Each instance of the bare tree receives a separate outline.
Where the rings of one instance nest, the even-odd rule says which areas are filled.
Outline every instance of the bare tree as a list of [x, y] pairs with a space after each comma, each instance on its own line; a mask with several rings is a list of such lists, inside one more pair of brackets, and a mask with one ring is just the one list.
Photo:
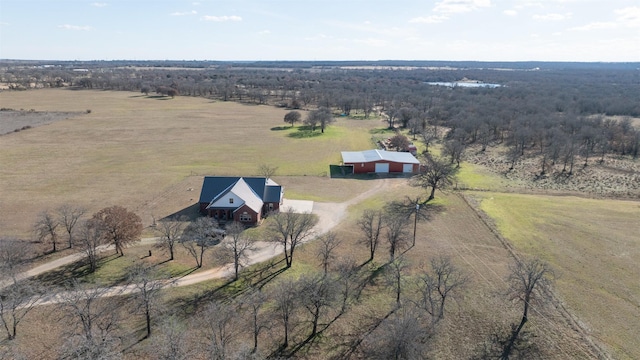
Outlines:
[[153, 338], [151, 348], [152, 353], [160, 360], [188, 360], [193, 358], [190, 347], [188, 342], [189, 338], [188, 332], [188, 328], [185, 326], [174, 317], [168, 317], [163, 320], [159, 330]]
[[238, 279], [240, 267], [246, 264], [246, 262], [249, 258], [249, 252], [254, 249], [254, 241], [246, 234], [244, 225], [238, 222], [234, 222], [226, 228], [226, 236], [221, 244], [224, 251], [224, 256], [232, 259], [234, 268], [234, 280]]
[[70, 290], [58, 294], [62, 299], [62, 318], [73, 326], [66, 327], [67, 340], [63, 346], [63, 353], [70, 358], [79, 359], [95, 359], [112, 358], [114, 353], [118, 352], [118, 343], [115, 333], [119, 323], [119, 310], [120, 304], [114, 299], [105, 300], [101, 298], [113, 290], [109, 288], [91, 288], [80, 284], [76, 281], [72, 281]]
[[277, 166], [273, 166], [268, 164], [260, 164], [258, 168], [258, 174], [268, 179], [274, 176], [275, 175], [278, 168]]
[[57, 240], [58, 238], [57, 229], [59, 225], [58, 219], [51, 213], [46, 210], [39, 213], [34, 227], [38, 240], [42, 242], [50, 242], [52, 245], [52, 252], [57, 252]]
[[384, 213], [384, 222], [386, 226], [385, 237], [389, 245], [390, 262], [394, 261], [396, 252], [406, 245], [409, 239], [409, 236], [407, 231], [408, 219], [401, 214], [390, 212]]
[[171, 218], [160, 221], [156, 229], [160, 234], [161, 239], [157, 246], [167, 250], [170, 256], [169, 261], [174, 260], [175, 247], [179, 240], [180, 236], [184, 230], [186, 223], [186, 217], [181, 217], [179, 218]]
[[180, 239], [181, 243], [185, 248], [195, 259], [197, 268], [202, 268], [204, 253], [210, 248], [220, 243], [220, 242], [224, 237], [224, 231], [219, 228], [217, 221], [208, 217], [202, 217], [191, 223], [185, 228]]
[[86, 208], [75, 206], [68, 204], [64, 204], [57, 209], [57, 212], [60, 224], [63, 226], [67, 234], [68, 240], [68, 248], [72, 248], [74, 241], [74, 231], [78, 222], [86, 212]]
[[300, 112], [296, 111], [291, 111], [287, 113], [286, 113], [284, 117], [284, 122], [291, 124], [292, 128], [294, 125], [294, 123], [298, 122], [301, 120], [301, 116]]
[[[547, 263], [537, 258], [527, 260], [518, 261], [511, 267], [511, 271], [508, 279], [510, 284], [510, 296], [512, 300], [516, 300], [523, 303], [523, 314], [519, 325], [512, 325], [511, 335], [505, 343], [500, 358], [504, 360], [509, 359], [514, 349], [520, 333], [524, 326], [528, 320], [528, 311], [530, 306], [539, 296], [543, 297], [551, 283], [554, 276], [553, 271]], [[538, 289], [537, 293], [533, 291]]]
[[429, 150], [429, 146], [434, 142], [434, 140], [438, 139], [438, 135], [437, 126], [433, 125], [435, 126], [427, 126], [423, 128], [420, 134], [421, 135], [421, 139], [425, 146], [425, 152], [426, 154]]
[[136, 311], [140, 311], [144, 314], [146, 323], [146, 329], [147, 333], [145, 339], [151, 335], [151, 316], [158, 308], [158, 302], [161, 289], [170, 284], [166, 276], [153, 268], [149, 267], [142, 263], [138, 262], [128, 269], [128, 275], [129, 281], [136, 290], [135, 297], [137, 301]]
[[390, 141], [390, 145], [398, 151], [403, 151], [407, 150], [410, 143], [409, 139], [404, 135], [402, 134], [398, 134], [391, 137]]
[[415, 184], [426, 189], [430, 188], [431, 191], [427, 201], [429, 201], [435, 198], [435, 191], [452, 184], [456, 174], [457, 170], [451, 163], [443, 159], [431, 156], [427, 154], [424, 162], [421, 166], [422, 170], [419, 174], [414, 176], [412, 180]]
[[80, 226], [79, 231], [79, 235], [75, 240], [77, 244], [85, 254], [87, 257], [90, 272], [94, 272], [97, 268], [99, 249], [100, 246], [106, 244], [106, 236], [100, 222], [92, 219], [83, 222]]
[[402, 290], [404, 283], [404, 274], [409, 265], [403, 256], [399, 256], [385, 266], [385, 273], [386, 281], [388, 286], [394, 289], [396, 305], [398, 307], [400, 307], [401, 296]]
[[463, 142], [457, 139], [452, 139], [445, 142], [443, 149], [443, 156], [449, 156], [451, 164], [456, 163], [456, 167], [459, 168], [466, 146]]
[[293, 209], [289, 208], [284, 211], [281, 211], [271, 216], [268, 223], [267, 228], [271, 236], [284, 247], [284, 251], [286, 268], [290, 268], [292, 264], [294, 252], [298, 245], [313, 235], [313, 228], [318, 221], [317, 217], [309, 213], [296, 213]]
[[315, 110], [309, 112], [304, 122], [307, 125], [311, 127], [312, 131], [315, 131], [316, 126], [320, 127], [322, 133], [324, 133], [325, 128], [329, 126], [332, 123], [336, 121], [332, 114], [330, 110], [326, 107], [320, 107], [319, 109]]
[[18, 281], [19, 274], [27, 258], [30, 249], [26, 242], [13, 238], [0, 238], [0, 289]]
[[433, 325], [444, 318], [446, 301], [457, 291], [466, 284], [467, 278], [462, 272], [453, 265], [448, 257], [439, 257], [431, 260], [431, 271], [424, 271], [422, 275], [418, 277], [417, 282], [420, 297], [417, 303], [419, 308], [423, 309], [431, 316]]
[[413, 229], [413, 233], [412, 246], [415, 246], [416, 240], [417, 223], [420, 221], [428, 220], [433, 212], [441, 208], [422, 200], [420, 197], [412, 198], [407, 196], [403, 201], [392, 201], [386, 204], [386, 211], [392, 213], [398, 214], [399, 215], [404, 216], [409, 220], [412, 216], [414, 220]]
[[230, 304], [213, 301], [207, 305], [200, 319], [201, 323], [199, 327], [201, 329], [206, 340], [206, 346], [207, 358], [214, 360], [221, 360], [228, 359], [231, 352], [231, 346], [238, 336], [240, 332], [240, 328], [237, 323], [238, 319], [237, 311], [234, 305]]
[[[310, 316], [311, 332], [308, 338], [310, 339], [314, 337], [318, 334], [320, 322], [321, 318], [326, 317], [331, 309], [334, 307], [338, 292], [333, 280], [326, 276], [318, 274], [319, 275], [309, 275], [301, 277], [299, 281], [299, 291], [300, 303], [307, 311]], [[324, 324], [325, 328], [329, 324]]]
[[287, 348], [289, 344], [289, 337], [293, 323], [293, 319], [295, 314], [295, 310], [299, 307], [298, 298], [298, 287], [296, 282], [291, 279], [283, 279], [276, 284], [272, 289], [269, 298], [274, 300], [274, 309], [276, 316], [283, 325], [284, 337], [282, 345], [282, 348]]
[[44, 292], [37, 285], [26, 280], [16, 282], [0, 290], [0, 320], [6, 332], [8, 341], [16, 338], [18, 326], [23, 319], [37, 304], [42, 297]]
[[250, 322], [253, 336], [253, 344], [252, 353], [256, 353], [258, 349], [258, 341], [260, 332], [269, 326], [270, 319], [262, 314], [261, 310], [267, 301], [266, 295], [259, 290], [261, 289], [251, 289], [241, 300], [242, 306], [246, 307], [249, 310], [247, 314], [250, 318]]
[[356, 262], [352, 256], [346, 256], [338, 260], [334, 273], [335, 275], [334, 280], [339, 288], [339, 291], [342, 303], [340, 312], [345, 313], [350, 306], [353, 300], [358, 300], [366, 282], [363, 282], [361, 278], [360, 267]]
[[380, 322], [376, 329], [366, 336], [363, 342], [362, 358], [378, 360], [386, 360], [390, 359], [401, 360], [405, 360], [422, 359], [426, 358], [427, 342], [431, 335], [431, 331], [422, 324], [419, 318], [412, 311], [401, 308], [400, 311], [391, 314]]
[[383, 212], [379, 210], [366, 209], [360, 218], [357, 223], [362, 232], [362, 236], [359, 240], [359, 242], [364, 244], [368, 247], [369, 253], [369, 258], [367, 262], [373, 261], [379, 243], [382, 230], [384, 226], [383, 216]]
[[100, 224], [99, 226], [103, 229], [107, 240], [114, 245], [117, 254], [124, 255], [123, 250], [128, 245], [140, 240], [140, 236], [143, 228], [141, 218], [136, 214], [118, 205], [105, 208], [93, 215], [92, 219]]
[[336, 233], [331, 231], [319, 237], [319, 242], [320, 246], [317, 255], [321, 260], [322, 265], [325, 276], [328, 272], [329, 263], [333, 261], [336, 257], [335, 253], [335, 249], [339, 246], [341, 242]]

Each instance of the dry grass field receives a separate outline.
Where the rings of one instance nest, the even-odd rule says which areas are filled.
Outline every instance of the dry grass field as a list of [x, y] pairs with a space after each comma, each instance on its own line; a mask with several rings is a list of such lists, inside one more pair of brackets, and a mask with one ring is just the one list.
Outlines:
[[640, 202], [634, 201], [591, 199], [574, 197], [491, 193], [477, 193], [482, 209], [495, 219], [500, 232], [521, 252], [539, 256], [553, 265], [559, 276], [556, 282], [558, 294], [567, 306], [584, 324], [590, 335], [606, 346], [616, 359], [639, 359], [640, 353], [640, 275]]
[[[0, 137], [0, 200], [0, 227], [3, 235], [27, 236], [38, 212], [67, 203], [85, 206], [92, 212], [116, 204], [135, 210], [148, 225], [152, 215], [159, 218], [188, 207], [197, 201], [201, 184], [189, 176], [218, 175], [256, 175], [258, 166], [263, 163], [278, 167], [277, 176], [320, 176], [328, 174], [328, 164], [340, 162], [340, 150], [358, 150], [370, 147], [370, 134], [361, 130], [380, 125], [375, 121], [356, 121], [340, 120], [322, 136], [300, 139], [288, 136], [292, 132], [283, 121], [285, 110], [267, 106], [254, 106], [212, 101], [203, 98], [179, 97], [174, 99], [149, 97], [130, 92], [51, 90], [0, 93], [0, 103], [9, 108], [45, 111], [84, 112], [78, 116]], [[324, 192], [295, 191], [295, 180], [283, 181], [283, 185], [293, 188], [292, 195], [322, 198]], [[326, 189], [328, 199], [349, 197], [350, 191], [341, 192], [334, 185]]]
[[[90, 213], [114, 204], [126, 206], [141, 215], [147, 225], [155, 219], [192, 208], [198, 197], [203, 175], [254, 175], [262, 162], [279, 168], [275, 180], [284, 185], [287, 197], [339, 203], [373, 187], [373, 181], [327, 178], [328, 164], [340, 162], [340, 151], [371, 148], [369, 130], [382, 125], [376, 120], [339, 120], [324, 136], [301, 139], [289, 136], [293, 131], [282, 120], [286, 110], [265, 106], [253, 106], [184, 97], [169, 99], [148, 97], [133, 93], [100, 91], [41, 90], [24, 92], [0, 92], [2, 107], [42, 111], [83, 112], [77, 116], [0, 137], [0, 235], [30, 236], [30, 228], [38, 212], [68, 203], [86, 206]], [[456, 192], [437, 193], [436, 203], [444, 208], [427, 222], [418, 223], [416, 246], [407, 252], [412, 276], [433, 256], [446, 255], [471, 278], [463, 294], [453, 304], [431, 354], [435, 358], [472, 358], [496, 328], [519, 320], [519, 306], [504, 299], [505, 282], [512, 253], [478, 214], [480, 209], [493, 218], [496, 227], [520, 256], [537, 255], [550, 262], [559, 275], [554, 289], [558, 302], [534, 310], [526, 326], [537, 335], [535, 339], [545, 359], [594, 359], [600, 355], [583, 336], [587, 335], [614, 358], [629, 359], [640, 358], [639, 330], [640, 296], [640, 243], [640, 203], [632, 201], [517, 194], [532, 189], [525, 182], [498, 175], [478, 162], [463, 165], [459, 184], [488, 191], [465, 193], [478, 201], [477, 209]], [[384, 192], [351, 207], [347, 218], [336, 230], [342, 242], [338, 252], [364, 262], [367, 252], [355, 242], [359, 234], [354, 225], [363, 209], [381, 207], [385, 202], [422, 192], [401, 181], [395, 181]], [[382, 279], [375, 279], [363, 306], [336, 323], [328, 336], [340, 336], [359, 321], [357, 317], [385, 311], [392, 297]], [[44, 359], [57, 339], [54, 317], [47, 316], [47, 309], [38, 309], [24, 322], [37, 321], [40, 328], [25, 327], [20, 343], [27, 349], [30, 340], [44, 340], [27, 354]], [[292, 269], [284, 276], [294, 276], [318, 264], [316, 243], [310, 243], [300, 248]], [[210, 294], [215, 281], [172, 291], [167, 302], [173, 305]], [[127, 357], [138, 358], [151, 343], [145, 341], [130, 348]], [[384, 246], [373, 263], [380, 265], [389, 257]], [[135, 318], [128, 326], [133, 337], [141, 318]], [[307, 357], [323, 359], [325, 354], [315, 348]], [[162, 262], [161, 254], [155, 254], [145, 261]], [[275, 341], [273, 334], [264, 334], [264, 341]], [[109, 275], [117, 276], [116, 270], [100, 279], [109, 282]]]

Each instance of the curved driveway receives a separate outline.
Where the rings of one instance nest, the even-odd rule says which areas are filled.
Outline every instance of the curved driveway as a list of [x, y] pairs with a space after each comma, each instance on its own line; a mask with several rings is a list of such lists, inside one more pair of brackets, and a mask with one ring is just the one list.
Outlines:
[[[309, 242], [332, 229], [345, 219], [348, 207], [358, 203], [372, 196], [391, 184], [401, 180], [395, 179], [368, 180], [375, 181], [375, 185], [370, 189], [347, 201], [339, 203], [314, 202], [312, 213], [317, 215], [319, 219], [318, 223], [314, 229], [314, 236], [309, 238]], [[223, 266], [187, 275], [172, 282], [172, 286], [185, 286], [213, 279], [233, 276], [233, 264], [228, 264]], [[257, 241], [254, 249], [249, 256], [246, 266], [262, 262], [283, 254], [283, 249], [281, 245], [273, 242]], [[29, 278], [74, 262], [84, 257], [84, 253], [77, 253], [52, 261], [29, 270], [19, 275], [19, 279]], [[136, 291], [135, 286], [131, 285], [113, 287], [110, 291], [105, 292], [104, 296], [113, 296], [127, 294]], [[47, 304], [61, 302], [63, 297], [59, 293], [48, 297], [38, 303]], [[140, 244], [148, 244], [156, 242], [159, 238], [143, 238]], [[104, 246], [101, 251], [113, 250], [113, 246]], [[8, 284], [0, 282], [0, 289]]]

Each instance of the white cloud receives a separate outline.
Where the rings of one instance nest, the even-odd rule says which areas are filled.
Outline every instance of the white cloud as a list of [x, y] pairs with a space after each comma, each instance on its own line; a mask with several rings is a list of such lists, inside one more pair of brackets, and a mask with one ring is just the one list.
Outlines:
[[463, 13], [479, 10], [481, 8], [491, 6], [491, 0], [443, 0], [436, 3], [432, 11], [434, 14], [427, 16], [416, 17], [409, 20], [410, 23], [419, 23], [434, 24], [441, 23], [450, 19], [450, 14]]
[[385, 47], [388, 45], [388, 41], [387, 41], [383, 39], [372, 38], [368, 38], [366, 39], [357, 39], [353, 41], [356, 43], [362, 44], [369, 47]]
[[533, 15], [533, 19], [535, 20], [542, 21], [560, 21], [565, 20], [571, 18], [572, 14], [570, 13], [563, 14], [553, 13], [548, 13], [550, 14], [538, 15]]
[[105, 3], [101, 3], [95, 2], [91, 4], [92, 6], [97, 7], [105, 7], [109, 4]]
[[437, 3], [436, 4], [433, 10], [435, 12], [447, 14], [457, 13], [461, 13], [473, 11], [483, 7], [487, 7], [491, 6], [491, 0], [444, 0]]
[[515, 16], [519, 13], [515, 10], [511, 10], [513, 9], [509, 10], [504, 10], [503, 13], [504, 15], [511, 16]]
[[233, 15], [231, 16], [214, 16], [206, 15], [202, 17], [202, 20], [209, 21], [217, 22], [238, 21], [242, 21], [242, 17]]
[[595, 30], [612, 29], [617, 27], [617, 24], [613, 22], [593, 22], [583, 26], [573, 27], [568, 30], [573, 31], [588, 31]]
[[617, 20], [624, 24], [625, 26], [632, 27], [640, 27], [640, 7], [628, 7], [626, 8], [614, 10], [614, 13], [618, 16]]
[[263, 31], [259, 31], [258, 34], [261, 35], [267, 35], [271, 34], [271, 31], [269, 30], [261, 30]]
[[323, 40], [331, 38], [330, 37], [324, 34], [318, 34], [318, 35], [311, 37], [305, 37], [304, 40], [307, 41], [316, 41]]
[[60, 28], [68, 30], [81, 31], [89, 31], [93, 29], [89, 26], [81, 26], [66, 24], [62, 25], [58, 25], [58, 28]]
[[172, 16], [179, 16], [196, 15], [197, 13], [197, 11], [193, 10], [192, 11], [180, 12], [176, 12], [169, 14]]
[[449, 16], [445, 15], [429, 15], [431, 16], [423, 17], [419, 17], [413, 18], [408, 21], [411, 23], [423, 23], [432, 24], [441, 23], [449, 19]]

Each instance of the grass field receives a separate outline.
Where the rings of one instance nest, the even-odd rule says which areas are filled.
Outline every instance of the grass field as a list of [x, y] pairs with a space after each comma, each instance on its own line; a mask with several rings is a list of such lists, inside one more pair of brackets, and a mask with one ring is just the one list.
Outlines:
[[[261, 163], [279, 167], [274, 179], [285, 187], [285, 197], [330, 202], [342, 202], [372, 187], [376, 181], [328, 178], [329, 164], [340, 162], [340, 151], [372, 148], [371, 137], [386, 125], [378, 120], [353, 120], [342, 118], [323, 135], [309, 137], [283, 123], [284, 109], [211, 101], [206, 99], [185, 97], [163, 100], [134, 93], [102, 91], [42, 90], [0, 93], [2, 107], [79, 113], [74, 117], [0, 137], [0, 235], [31, 236], [30, 229], [39, 211], [67, 203], [86, 206], [90, 213], [117, 203], [137, 212], [148, 226], [152, 220], [182, 211], [193, 211], [204, 175], [255, 175]], [[636, 336], [640, 331], [640, 285], [639, 202], [629, 201], [598, 200], [561, 196], [508, 194], [501, 191], [518, 191], [518, 184], [489, 172], [481, 166], [464, 163], [457, 182], [460, 188], [486, 190], [470, 193], [480, 201], [481, 208], [494, 219], [499, 230], [520, 254], [538, 255], [550, 262], [559, 275], [555, 291], [579, 321], [585, 324], [591, 335], [617, 358], [640, 359], [640, 345]], [[432, 355], [437, 358], [472, 357], [480, 344], [488, 339], [492, 328], [518, 320], [518, 308], [503, 298], [507, 268], [512, 259], [510, 253], [462, 197], [454, 192], [437, 193], [435, 202], [443, 208], [428, 222], [418, 223], [417, 244], [407, 254], [414, 272], [433, 256], [448, 255], [472, 280], [451, 312]], [[528, 327], [536, 333], [546, 359], [594, 358], [595, 356], [557, 308], [549, 308], [531, 315]], [[335, 229], [343, 240], [338, 252], [364, 261], [367, 253], [355, 242], [359, 235], [355, 223], [363, 209], [380, 207], [388, 201], [421, 194], [422, 190], [395, 182], [378, 195], [350, 208], [347, 220]], [[380, 310], [388, 299], [383, 281], [376, 280], [364, 306], [338, 323], [330, 335], [338, 335], [369, 310]], [[147, 248], [132, 250], [131, 256], [120, 259], [105, 259], [99, 272], [85, 279], [106, 285], [122, 281], [121, 268], [133, 258], [143, 258]], [[218, 280], [171, 291], [168, 304], [191, 306], [221, 286]], [[318, 265], [316, 244], [310, 243], [300, 248], [291, 275]], [[54, 342], [55, 319], [47, 319], [36, 329], [25, 329], [25, 339], [38, 339], [43, 330]], [[193, 265], [190, 258], [161, 265], [172, 273], [185, 272]], [[383, 247], [374, 263], [383, 264], [388, 256]], [[160, 264], [163, 255], [154, 252], [153, 258], [142, 260]], [[36, 357], [48, 350], [44, 344], [30, 353]], [[73, 273], [74, 269], [64, 269], [55, 276], [63, 278]], [[46, 309], [29, 315], [33, 320], [46, 313]]]
[[[287, 111], [275, 107], [243, 105], [231, 102], [213, 102], [204, 98], [181, 97], [164, 100], [128, 92], [53, 90], [0, 93], [2, 107], [33, 109], [37, 111], [79, 111], [80, 115], [46, 125], [0, 137], [1, 188], [0, 228], [3, 235], [29, 236], [29, 229], [39, 211], [67, 203], [85, 206], [92, 212], [115, 203], [136, 210], [148, 224], [152, 214], [158, 218], [180, 209], [158, 206], [169, 193], [192, 191], [183, 197], [196, 203], [201, 183], [175, 188], [191, 175], [256, 175], [258, 166], [263, 163], [278, 167], [277, 176], [325, 176], [330, 164], [340, 162], [340, 151], [371, 148], [369, 129], [380, 125], [378, 121], [358, 121], [341, 118], [321, 136], [302, 138], [291, 137], [299, 130], [287, 127], [282, 118]], [[321, 198], [317, 191], [309, 193], [293, 190], [293, 196]]]
[[562, 300], [584, 321], [594, 337], [603, 343], [620, 359], [640, 359], [640, 298], [640, 204], [634, 201], [600, 200], [571, 197], [491, 193], [478, 193], [482, 209], [495, 219], [502, 234], [509, 239], [518, 251], [539, 256], [549, 262], [558, 273], [557, 287]]

